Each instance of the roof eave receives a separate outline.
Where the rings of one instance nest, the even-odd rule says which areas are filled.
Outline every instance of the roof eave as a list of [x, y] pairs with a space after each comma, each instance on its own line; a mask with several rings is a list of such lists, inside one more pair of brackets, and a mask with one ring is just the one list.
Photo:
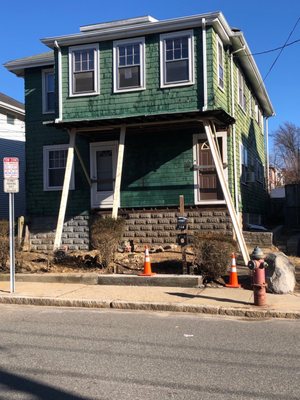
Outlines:
[[258, 69], [255, 61], [252, 55], [248, 45], [242, 32], [236, 32], [232, 34], [231, 40], [233, 47], [233, 51], [240, 49], [243, 49], [235, 54], [235, 55], [239, 60], [242, 66], [247, 73], [247, 77], [250, 81], [257, 97], [263, 109], [264, 116], [270, 117], [275, 115], [275, 111], [269, 97], [261, 75]]

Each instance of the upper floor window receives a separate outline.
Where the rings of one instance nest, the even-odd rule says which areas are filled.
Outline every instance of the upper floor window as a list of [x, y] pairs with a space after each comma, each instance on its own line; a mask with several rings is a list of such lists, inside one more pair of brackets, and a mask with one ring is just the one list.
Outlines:
[[[45, 191], [54, 190], [58, 190], [62, 189], [64, 178], [67, 157], [68, 147], [67, 143], [62, 145], [52, 145], [43, 147], [43, 155], [44, 189]], [[74, 169], [73, 167], [71, 178], [70, 189], [74, 189]]]
[[238, 101], [243, 110], [246, 111], [246, 87], [244, 77], [240, 71], [238, 69]]
[[7, 124], [14, 125], [15, 123], [15, 116], [11, 114], [7, 114]]
[[144, 64], [145, 54], [145, 42], [144, 38], [135, 38], [137, 39], [117, 41], [114, 42], [114, 92], [140, 90], [145, 88], [145, 69]]
[[224, 89], [224, 51], [222, 42], [218, 36], [217, 41], [217, 47], [218, 65], [218, 84], [220, 88]]
[[55, 97], [54, 76], [54, 72], [51, 68], [51, 70], [44, 70], [42, 74], [43, 99], [43, 113], [53, 113], [55, 109]]
[[241, 175], [241, 182], [243, 183], [247, 183], [248, 181], [248, 169], [249, 165], [248, 158], [248, 151], [246, 147], [242, 144], [240, 144], [240, 157]]
[[194, 84], [194, 61], [193, 38], [193, 30], [185, 31], [174, 33], [160, 35], [161, 83], [161, 87], [177, 86], [189, 84]]
[[78, 96], [95, 94], [99, 94], [99, 48], [97, 43], [92, 45], [76, 46], [69, 48], [69, 78], [70, 96]]

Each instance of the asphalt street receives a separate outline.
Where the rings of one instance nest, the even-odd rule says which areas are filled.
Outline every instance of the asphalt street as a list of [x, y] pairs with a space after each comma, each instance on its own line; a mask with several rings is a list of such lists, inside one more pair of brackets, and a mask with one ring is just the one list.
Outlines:
[[247, 320], [186, 314], [77, 309], [8, 305], [0, 305], [0, 400], [29, 399], [57, 400], [61, 399], [146, 400], [158, 399], [217, 400], [231, 399], [298, 400], [300, 396], [300, 349], [299, 345], [300, 321], [286, 320]]

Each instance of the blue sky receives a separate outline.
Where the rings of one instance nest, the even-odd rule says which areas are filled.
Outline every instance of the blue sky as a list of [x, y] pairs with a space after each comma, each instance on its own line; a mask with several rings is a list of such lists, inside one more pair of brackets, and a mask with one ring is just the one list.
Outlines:
[[[40, 53], [48, 50], [39, 40], [44, 37], [74, 33], [78, 32], [81, 25], [145, 15], [151, 15], [158, 19], [165, 19], [213, 11], [222, 11], [230, 26], [238, 27], [243, 31], [252, 53], [260, 52], [282, 46], [285, 42], [300, 15], [300, 0], [287, 0], [283, 1], [273, 0], [179, 0], [112, 0], [108, 1], [94, 0], [53, 0], [46, 2], [39, 0], [16, 0], [12, 2], [5, 1], [1, 2], [0, 47], [0, 91], [20, 101], [24, 101], [23, 80], [14, 76], [3, 67], [3, 63], [15, 59]], [[282, 122], [288, 121], [300, 126], [300, 103], [299, 99], [300, 85], [300, 41], [295, 44], [285, 48], [265, 82], [270, 97], [277, 115], [269, 120], [269, 133], [276, 129]], [[266, 75], [279, 52], [280, 51], [254, 56], [262, 76]], [[300, 39], [300, 21], [289, 41]]]

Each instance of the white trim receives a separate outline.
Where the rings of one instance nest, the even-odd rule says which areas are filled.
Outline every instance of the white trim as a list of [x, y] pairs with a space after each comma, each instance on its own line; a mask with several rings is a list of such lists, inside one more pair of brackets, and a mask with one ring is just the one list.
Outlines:
[[[100, 85], [99, 80], [100, 82], [99, 49], [99, 43], [94, 43], [92, 44], [75, 46], [69, 47], [68, 62], [69, 60], [69, 97], [76, 97], [89, 96], [98, 95], [100, 92]], [[87, 49], [94, 49], [94, 90], [90, 92], [73, 93], [73, 52], [80, 50], [84, 50]]]
[[[225, 66], [224, 59], [225, 51], [224, 53], [223, 43], [218, 34], [217, 37], [217, 72], [218, 88], [224, 91], [225, 81], [224, 77], [225, 75]], [[223, 71], [223, 78], [222, 83], [223, 81], [223, 86], [220, 85], [220, 82], [219, 67], [221, 64]], [[222, 56], [222, 63], [220, 63], [220, 58], [219, 45], [221, 46]]]
[[204, 103], [202, 108], [202, 112], [207, 110], [208, 103], [208, 99], [207, 80], [207, 48], [206, 29], [206, 21], [204, 17], [202, 20], [202, 42], [203, 62], [203, 89]]
[[[192, 85], [195, 83], [194, 70], [195, 70], [194, 65], [194, 34], [193, 30], [185, 30], [187, 31], [174, 32], [160, 35], [160, 87], [165, 88], [183, 86]], [[168, 83], [166, 81], [166, 70], [165, 66], [166, 62], [165, 57], [165, 40], [167, 39], [184, 37], [188, 35], [188, 53], [189, 75], [189, 79], [185, 81], [181, 81]]]
[[[198, 171], [194, 168], [194, 200], [195, 204], [221, 204], [225, 204], [225, 200], [200, 200], [200, 192], [198, 175], [199, 175]], [[198, 165], [199, 161], [199, 157], [198, 140], [201, 139], [207, 139], [206, 133], [199, 133], [193, 135], [193, 159], [194, 165]], [[222, 138], [222, 156], [223, 164], [227, 164], [228, 160], [227, 151], [227, 134], [226, 130], [221, 132], [216, 132], [216, 136]], [[224, 171], [224, 175], [227, 183], [228, 181], [228, 167]]]
[[95, 164], [95, 160], [94, 156], [96, 151], [99, 149], [107, 149], [112, 150], [112, 156], [113, 176], [115, 180], [116, 175], [117, 159], [117, 155], [118, 141], [116, 140], [114, 141], [110, 141], [94, 142], [90, 143], [90, 173], [92, 182], [90, 199], [91, 201], [91, 208], [112, 208], [113, 204], [114, 187], [112, 191], [103, 192], [102, 196], [99, 194], [99, 202], [96, 198], [97, 194], [96, 186], [97, 182], [95, 182], [96, 178]]
[[[69, 148], [69, 144], [61, 144], [57, 145], [49, 145], [43, 146], [43, 190], [46, 191], [57, 191], [62, 190], [63, 186], [49, 186], [48, 172], [49, 168], [49, 151], [67, 150], [67, 152]], [[74, 190], [75, 189], [74, 168], [75, 170], [74, 165], [73, 167], [71, 177], [70, 190]]]
[[[238, 74], [237, 78], [238, 82], [237, 89], [238, 99], [238, 103], [240, 107], [245, 114], [247, 113], [246, 94], [246, 83], [244, 75], [239, 68], [237, 68]], [[246, 104], [241, 104], [240, 101], [240, 88], [242, 89], [242, 102]], [[239, 77], [241, 77], [241, 82], [242, 86], [240, 87], [240, 81]]]
[[[146, 79], [145, 56], [145, 37], [140, 37], [138, 38], [129, 39], [114, 41], [113, 44], [113, 81], [114, 93], [119, 93], [137, 91], [146, 90]], [[119, 69], [118, 60], [118, 47], [125, 44], [139, 44], [140, 48], [140, 86], [131, 88], [118, 88], [119, 84], [118, 79], [118, 67]]]
[[42, 110], [43, 114], [51, 114], [55, 113], [55, 107], [55, 105], [53, 110], [51, 110], [47, 109], [47, 101], [46, 94], [47, 96], [46, 89], [46, 76], [50, 74], [54, 75], [53, 76], [54, 84], [54, 89], [53, 93], [55, 94], [55, 84], [54, 69], [52, 68], [50, 69], [43, 69], [42, 72]]

